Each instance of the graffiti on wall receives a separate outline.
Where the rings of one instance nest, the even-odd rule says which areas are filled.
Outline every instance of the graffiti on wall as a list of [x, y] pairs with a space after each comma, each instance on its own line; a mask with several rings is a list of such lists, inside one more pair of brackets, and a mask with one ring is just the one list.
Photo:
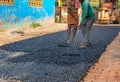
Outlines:
[[6, 4], [13, 5], [14, 4], [14, 0], [0, 0], [0, 4]]
[[43, 5], [43, 0], [29, 0], [29, 2], [30, 6], [37, 7], [42, 7]]
[[45, 18], [52, 17], [54, 18], [55, 12], [55, 0], [39, 0], [43, 2], [39, 4], [42, 4], [42, 7], [36, 7], [30, 6], [30, 2], [29, 1], [31, 0], [14, 0], [14, 4], [13, 5], [5, 4], [1, 4], [0, 2], [0, 19], [4, 19], [4, 21], [9, 22], [14, 22], [23, 21], [25, 20], [26, 22], [26, 18], [29, 18], [29, 20], [33, 20], [31, 21], [39, 19], [44, 21]]

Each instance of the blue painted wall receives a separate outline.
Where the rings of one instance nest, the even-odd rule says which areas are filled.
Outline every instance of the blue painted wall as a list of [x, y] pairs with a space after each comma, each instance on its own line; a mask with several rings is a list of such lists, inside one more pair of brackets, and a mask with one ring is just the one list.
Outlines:
[[30, 20], [41, 19], [43, 19], [47, 17], [54, 17], [55, 13], [55, 0], [43, 0], [43, 6], [42, 8], [36, 7], [31, 7], [29, 4], [29, 0], [14, 0], [14, 5], [6, 5], [0, 4], [0, 18], [3, 18], [5, 21], [10, 22], [10, 21], [13, 22], [13, 21], [15, 22], [20, 21], [28, 17]]

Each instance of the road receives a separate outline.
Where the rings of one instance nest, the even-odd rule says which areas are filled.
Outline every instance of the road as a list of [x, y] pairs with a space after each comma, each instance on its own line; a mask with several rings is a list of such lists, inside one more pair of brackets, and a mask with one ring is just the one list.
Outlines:
[[96, 26], [94, 27], [93, 27], [90, 38], [93, 44], [93, 46], [85, 49], [78, 49], [79, 46], [82, 39], [82, 35], [80, 31], [79, 36], [79, 37], [75, 46], [74, 45], [72, 42], [69, 47], [58, 47], [58, 44], [60, 44], [64, 42], [66, 37], [66, 32], [64, 31], [54, 33], [46, 35], [36, 37], [25, 40], [12, 43], [4, 45], [0, 47], [0, 78], [9, 79], [19, 80], [23, 82], [76, 82], [84, 77], [87, 71], [98, 59], [105, 50], [108, 44], [109, 45], [113, 39], [117, 36], [120, 31], [120, 27], [113, 27], [115, 26], [109, 27]]

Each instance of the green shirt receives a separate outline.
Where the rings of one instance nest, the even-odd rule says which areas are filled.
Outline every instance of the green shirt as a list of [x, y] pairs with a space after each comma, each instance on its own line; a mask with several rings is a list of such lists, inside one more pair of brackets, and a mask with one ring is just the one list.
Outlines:
[[80, 2], [82, 9], [83, 13], [82, 11], [82, 18], [80, 24], [82, 25], [85, 21], [87, 18], [95, 18], [94, 10], [92, 6], [88, 0], [83, 0], [83, 2]]

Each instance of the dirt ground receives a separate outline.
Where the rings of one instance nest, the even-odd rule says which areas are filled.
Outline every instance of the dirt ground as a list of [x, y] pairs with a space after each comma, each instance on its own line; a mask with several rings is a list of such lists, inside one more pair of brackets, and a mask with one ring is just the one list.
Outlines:
[[[119, 53], [120, 49], [120, 33], [109, 46], [108, 44], [108, 46], [105, 52], [103, 53], [101, 57], [96, 64], [92, 67], [91, 68], [88, 72], [84, 79], [84, 82], [120, 82], [120, 51]], [[65, 30], [67, 29], [67, 25], [65, 24], [52, 24], [50, 25], [44, 25], [41, 27], [33, 28], [29, 26], [21, 27], [22, 28], [17, 28], [3, 29], [0, 33], [0, 46], [18, 41], [30, 38], [35, 37], [42, 35], [51, 33], [60, 31]], [[18, 81], [3, 81], [6, 82], [20, 82]], [[53, 26], [51, 27], [48, 26]]]
[[[11, 43], [18, 41], [23, 40], [34, 37], [41, 36], [43, 35], [52, 33], [57, 32], [64, 30], [68, 29], [67, 28], [67, 25], [65, 24], [58, 24], [52, 23], [54, 24], [48, 24], [50, 25], [44, 24], [40, 27], [32, 28], [34, 27], [29, 26], [25, 26], [17, 28], [2, 29], [0, 29], [0, 46]], [[53, 27], [50, 27], [51, 26]]]
[[84, 82], [120, 82], [120, 32], [119, 34], [110, 45], [107, 46], [109, 47], [107, 47], [105, 52], [103, 53], [101, 57], [96, 64], [92, 67], [91, 68], [88, 73], [86, 77], [84, 78]]

